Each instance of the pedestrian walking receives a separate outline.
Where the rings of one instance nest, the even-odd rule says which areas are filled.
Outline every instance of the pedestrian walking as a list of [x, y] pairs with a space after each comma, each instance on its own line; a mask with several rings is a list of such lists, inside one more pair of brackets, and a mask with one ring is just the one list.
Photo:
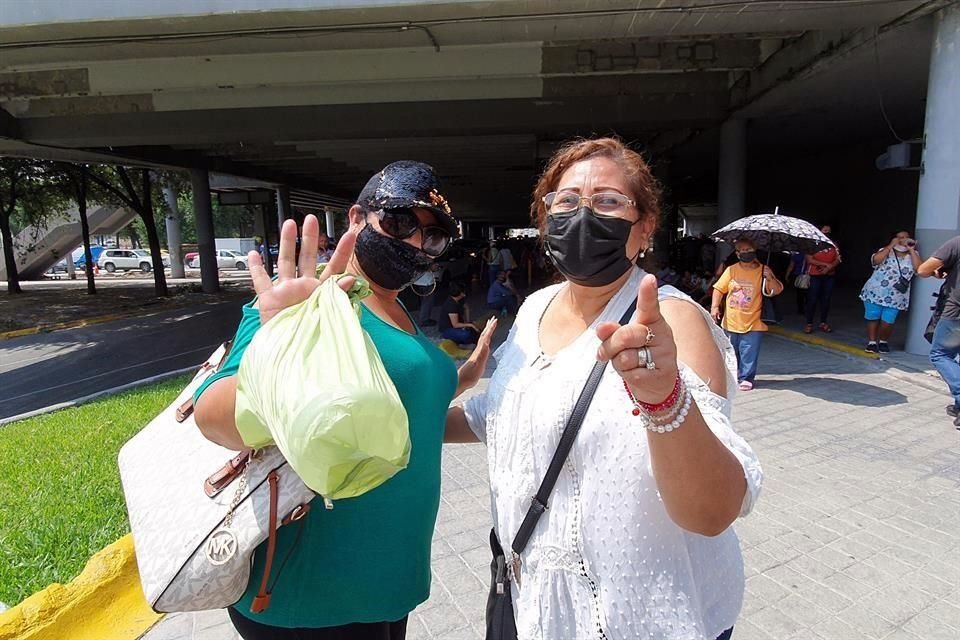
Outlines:
[[[451, 399], [477, 382], [489, 352], [489, 330], [481, 339], [481, 345], [458, 373], [451, 359], [422, 334], [398, 298], [399, 291], [417, 279], [447, 247], [458, 230], [430, 166], [404, 160], [387, 166], [370, 180], [349, 212], [351, 225], [319, 279], [315, 269], [320, 224], [313, 214], [304, 218], [298, 275], [294, 256], [297, 244], [296, 223], [288, 219], [281, 230], [278, 280], [271, 282], [256, 251], [250, 254], [250, 268], [258, 298], [243, 308], [243, 317], [224, 367], [196, 391], [195, 422], [208, 439], [236, 451], [245, 448], [235, 425], [236, 375], [242, 355], [259, 329], [277, 313], [308, 298], [322, 279], [349, 272], [367, 280], [372, 294], [362, 301], [360, 323], [377, 349], [407, 413], [412, 451], [407, 468], [380, 486], [360, 496], [339, 502], [333, 510], [313, 509], [303, 519], [300, 526], [277, 529], [275, 555], [284, 560], [272, 585], [271, 605], [257, 613], [250, 608], [265, 569], [266, 543], [256, 550], [248, 591], [228, 612], [231, 620], [243, 640], [403, 640], [409, 612], [429, 597], [431, 543], [440, 497], [440, 459], [445, 415]], [[340, 286], [351, 286], [353, 278], [343, 277]], [[262, 375], [286, 375], [281, 371], [265, 371]]]
[[791, 258], [785, 279], [785, 283], [789, 283], [794, 287], [797, 315], [805, 316], [807, 290], [808, 290], [810, 282], [810, 277], [807, 272], [806, 257], [802, 252], [791, 252]]
[[867, 343], [864, 351], [875, 353], [890, 353], [889, 340], [894, 328], [894, 324], [900, 311], [905, 311], [909, 308], [911, 283], [922, 261], [917, 249], [917, 243], [911, 237], [909, 232], [904, 230], [897, 233], [886, 246], [875, 252], [871, 257], [871, 265], [874, 271], [860, 292], [860, 297], [864, 305], [864, 315], [867, 325]]
[[960, 348], [960, 234], [948, 241], [934, 252], [930, 258], [923, 262], [917, 270], [918, 275], [922, 277], [932, 276], [945, 280], [940, 292], [943, 309], [934, 331], [929, 358], [947, 385], [953, 397], [953, 403], [946, 408], [947, 414], [954, 419], [953, 425], [960, 429]]
[[764, 296], [772, 297], [782, 292], [783, 286], [769, 266], [763, 265], [758, 261], [756, 248], [752, 241], [742, 238], [735, 243], [735, 253], [739, 262], [726, 268], [714, 286], [711, 308], [711, 315], [725, 330], [736, 354], [738, 373], [738, 385], [741, 391], [753, 390], [758, 369], [761, 338], [768, 328], [762, 317]]
[[[836, 271], [841, 262], [841, 256], [836, 244], [806, 256], [807, 272], [810, 276], [810, 281], [806, 304], [806, 325], [803, 332], [809, 334], [814, 332], [814, 318], [819, 308], [819, 330], [826, 333], [831, 333], [833, 328], [829, 325], [828, 320], [835, 281]], [[831, 225], [823, 225], [820, 229], [824, 236], [832, 239], [832, 230]]]
[[[744, 567], [732, 522], [752, 509], [763, 477], [754, 452], [732, 429], [729, 398], [736, 386], [734, 356], [728, 340], [702, 309], [673, 287], [657, 288], [656, 278], [635, 265], [649, 247], [659, 216], [658, 189], [643, 158], [615, 139], [578, 140], [561, 148], [550, 160], [535, 189], [531, 207], [533, 222], [540, 230], [550, 257], [567, 281], [541, 290], [527, 297], [503, 346], [498, 351], [497, 368], [486, 390], [449, 412], [447, 433], [487, 443], [495, 536], [508, 556], [505, 582], [499, 582], [516, 613], [501, 621], [515, 624], [520, 639], [641, 638], [680, 639], [729, 638], [743, 601]], [[510, 561], [510, 548], [520, 540], [521, 523], [547, 501], [538, 491], [560, 442], [561, 425], [567, 424], [588, 378], [596, 381], [595, 394], [585, 413], [565, 464], [558, 468], [547, 511], [525, 537], [523, 549]], [[598, 360], [606, 366], [590, 374]]]

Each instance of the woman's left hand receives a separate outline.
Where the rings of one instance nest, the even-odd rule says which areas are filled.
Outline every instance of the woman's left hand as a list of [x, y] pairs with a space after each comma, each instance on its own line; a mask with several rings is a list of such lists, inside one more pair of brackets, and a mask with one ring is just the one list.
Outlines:
[[614, 368], [628, 384], [635, 398], [639, 401], [651, 404], [663, 402], [673, 391], [678, 373], [677, 349], [671, 328], [661, 314], [656, 277], [648, 273], [641, 281], [639, 288], [635, 321], [622, 326], [615, 322], [603, 322], [597, 328], [597, 334], [602, 342], [597, 355], [599, 361], [611, 361]]
[[458, 384], [455, 397], [457, 397], [477, 384], [485, 371], [491, 351], [491, 341], [497, 326], [497, 318], [493, 317], [488, 320], [479, 336], [476, 347], [468, 359], [458, 370]]

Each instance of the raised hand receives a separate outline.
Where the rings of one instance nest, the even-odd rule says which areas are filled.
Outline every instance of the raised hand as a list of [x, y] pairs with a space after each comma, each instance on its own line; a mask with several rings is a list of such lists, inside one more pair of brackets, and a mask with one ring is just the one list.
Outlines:
[[491, 340], [498, 324], [497, 317], [489, 318], [479, 337], [475, 348], [470, 356], [458, 371], [458, 384], [456, 396], [459, 395], [477, 384], [485, 371], [491, 350]]
[[[318, 219], [312, 214], [306, 216], [303, 225], [298, 269], [296, 258], [297, 225], [294, 220], [286, 220], [281, 229], [278, 263], [278, 278], [273, 282], [264, 267], [262, 258], [258, 252], [250, 251], [248, 258], [254, 288], [257, 294], [261, 324], [265, 324], [282, 310], [306, 300], [321, 283], [330, 277], [344, 273], [355, 245], [358, 229], [352, 226], [341, 238], [333, 255], [320, 276], [316, 275], [316, 267], [318, 251], [319, 225]], [[354, 283], [353, 276], [340, 279], [339, 286], [347, 291]]]
[[[603, 322], [597, 328], [597, 334], [602, 343], [598, 351], [598, 361], [609, 361], [630, 387], [632, 393], [637, 400], [654, 405], [665, 400], [673, 391], [678, 370], [676, 346], [671, 328], [661, 314], [656, 277], [648, 273], [641, 281], [639, 286], [636, 317], [634, 321], [622, 326], [615, 322]], [[647, 366], [652, 361], [653, 367]]]

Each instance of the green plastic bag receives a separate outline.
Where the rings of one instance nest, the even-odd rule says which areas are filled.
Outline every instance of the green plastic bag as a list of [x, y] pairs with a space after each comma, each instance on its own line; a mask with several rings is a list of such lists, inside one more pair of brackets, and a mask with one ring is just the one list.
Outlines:
[[237, 373], [236, 424], [246, 445], [257, 448], [275, 443], [305, 484], [320, 495], [331, 500], [357, 496], [375, 488], [406, 467], [410, 453], [408, 417], [372, 341], [359, 323], [360, 300], [370, 294], [368, 285], [359, 279], [349, 293], [342, 291], [333, 277], [319, 286], [308, 300], [280, 312], [257, 332], [244, 354]]

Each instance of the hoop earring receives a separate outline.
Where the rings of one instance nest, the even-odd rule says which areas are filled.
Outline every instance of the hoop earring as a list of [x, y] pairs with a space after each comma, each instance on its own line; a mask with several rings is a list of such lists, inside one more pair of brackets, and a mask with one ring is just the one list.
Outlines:
[[411, 283], [411, 289], [414, 294], [422, 298], [427, 297], [431, 295], [436, 291], [437, 287], [437, 282], [435, 279], [432, 286], [428, 292], [424, 293], [420, 293], [417, 288], [417, 285]]

